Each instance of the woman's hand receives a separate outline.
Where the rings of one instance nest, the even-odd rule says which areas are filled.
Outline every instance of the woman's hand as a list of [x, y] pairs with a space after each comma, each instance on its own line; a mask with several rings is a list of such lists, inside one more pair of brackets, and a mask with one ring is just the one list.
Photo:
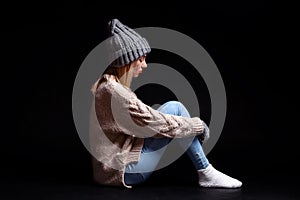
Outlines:
[[200, 140], [201, 144], [205, 143], [209, 138], [210, 136], [210, 131], [208, 127], [204, 121], [202, 121], [204, 128], [203, 134], [202, 132], [198, 137]]

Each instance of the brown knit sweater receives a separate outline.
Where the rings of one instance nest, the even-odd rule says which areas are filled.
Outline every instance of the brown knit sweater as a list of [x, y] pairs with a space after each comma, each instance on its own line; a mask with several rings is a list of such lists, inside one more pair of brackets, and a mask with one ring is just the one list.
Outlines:
[[90, 147], [92, 152], [93, 176], [95, 181], [100, 184], [107, 185], [112, 185], [130, 187], [125, 184], [124, 179], [125, 166], [132, 162], [138, 162], [145, 137], [168, 137], [172, 138], [176, 137], [180, 138], [194, 136], [203, 133], [204, 128], [201, 120], [197, 117], [188, 118], [162, 113], [144, 104], [128, 87], [124, 86], [117, 81], [114, 76], [105, 74], [99, 79], [100, 83], [95, 94], [94, 105], [91, 110], [90, 127]]

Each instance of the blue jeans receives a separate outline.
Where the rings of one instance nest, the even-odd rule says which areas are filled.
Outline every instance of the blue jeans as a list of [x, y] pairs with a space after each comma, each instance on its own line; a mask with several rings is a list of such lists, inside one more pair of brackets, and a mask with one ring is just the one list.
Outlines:
[[[145, 138], [144, 143], [139, 161], [136, 163], [131, 163], [126, 166], [124, 178], [127, 185], [133, 185], [141, 183], [148, 179], [152, 173], [157, 167], [162, 156], [167, 146], [171, 140], [170, 138], [151, 138]], [[191, 141], [186, 151], [188, 156], [197, 170], [204, 169], [210, 164], [204, 153], [201, 145], [197, 137], [193, 138], [175, 138], [179, 143], [184, 146], [187, 142]], [[167, 114], [171, 114], [186, 117], [190, 117], [189, 113], [182, 103], [175, 101], [170, 101], [158, 107], [158, 111]]]

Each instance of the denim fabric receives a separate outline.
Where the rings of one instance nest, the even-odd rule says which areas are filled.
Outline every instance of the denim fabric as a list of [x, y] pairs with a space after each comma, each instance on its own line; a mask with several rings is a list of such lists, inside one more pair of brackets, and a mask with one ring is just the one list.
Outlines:
[[[133, 185], [141, 183], [148, 179], [152, 173], [156, 168], [167, 146], [166, 145], [172, 140], [169, 138], [145, 138], [144, 143], [139, 161], [136, 163], [131, 163], [126, 166], [125, 173], [125, 183], [128, 185]], [[184, 148], [185, 146], [187, 149], [186, 152], [189, 157], [197, 170], [201, 169], [205, 169], [209, 164], [201, 145], [196, 136], [194, 139], [188, 138], [176, 138], [177, 142]], [[163, 113], [186, 117], [190, 117], [189, 113], [182, 103], [175, 101], [169, 101], [159, 107], [158, 110]], [[187, 148], [187, 144], [190, 145], [186, 142], [191, 142], [190, 146]]]

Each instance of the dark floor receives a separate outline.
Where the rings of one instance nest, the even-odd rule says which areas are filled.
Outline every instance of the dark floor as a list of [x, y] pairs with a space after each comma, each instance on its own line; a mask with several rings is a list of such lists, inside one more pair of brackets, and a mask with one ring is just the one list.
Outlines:
[[14, 179], [5, 178], [1, 180], [2, 190], [0, 199], [6, 200], [7, 199], [60, 199], [82, 199], [80, 200], [88, 199], [92, 200], [109, 199], [132, 199], [152, 199], [207, 199], [211, 200], [216, 199], [245, 199], [266, 200], [270, 199], [274, 200], [279, 199], [283, 200], [300, 199], [299, 190], [298, 192], [300, 186], [283, 179], [275, 180], [268, 180], [264, 179], [253, 181], [255, 180], [243, 180], [243, 187], [239, 189], [215, 189], [201, 188], [196, 185], [193, 180], [189, 183], [171, 180], [172, 181], [162, 180], [153, 180], [143, 185], [135, 187], [131, 189], [115, 187], [106, 187], [93, 184], [93, 182], [81, 180], [80, 181], [66, 180], [57, 180], [57, 178], [49, 178], [43, 180], [40, 178], [21, 178], [16, 180]]
[[[25, 157], [17, 163], [10, 160], [11, 167], [0, 169], [0, 200], [15, 199], [28, 199], [32, 200], [37, 199], [47, 199], [59, 200], [78, 199], [83, 200], [87, 199], [91, 200], [130, 199], [130, 200], [137, 199], [141, 200], [154, 199], [207, 199], [211, 200], [218, 199], [228, 199], [233, 200], [238, 199], [269, 200], [283, 200], [300, 199], [299, 181], [300, 177], [298, 172], [299, 167], [295, 163], [287, 165], [285, 163], [292, 163], [290, 159], [285, 161], [284, 165], [275, 165], [274, 161], [263, 153], [254, 153], [256, 155], [255, 161], [261, 165], [255, 167], [251, 161], [243, 162], [249, 156], [246, 151], [242, 151], [243, 156], [231, 156], [224, 159], [224, 154], [218, 154], [218, 159], [215, 159], [215, 154], [210, 154], [209, 159], [215, 166], [223, 172], [242, 181], [244, 185], [239, 189], [216, 189], [200, 188], [197, 184], [197, 174], [187, 156], [183, 156], [170, 165], [153, 173], [149, 179], [145, 184], [129, 189], [121, 187], [110, 187], [97, 185], [92, 180], [92, 171], [88, 155], [82, 155], [76, 153], [76, 157], [68, 156], [63, 156], [64, 159], [54, 158], [48, 156], [49, 160], [45, 159], [40, 159], [33, 160]], [[296, 154], [286, 154], [292, 157], [296, 159]], [[240, 164], [233, 164], [235, 158]], [[22, 169], [18, 168], [21, 162], [23, 164]]]

